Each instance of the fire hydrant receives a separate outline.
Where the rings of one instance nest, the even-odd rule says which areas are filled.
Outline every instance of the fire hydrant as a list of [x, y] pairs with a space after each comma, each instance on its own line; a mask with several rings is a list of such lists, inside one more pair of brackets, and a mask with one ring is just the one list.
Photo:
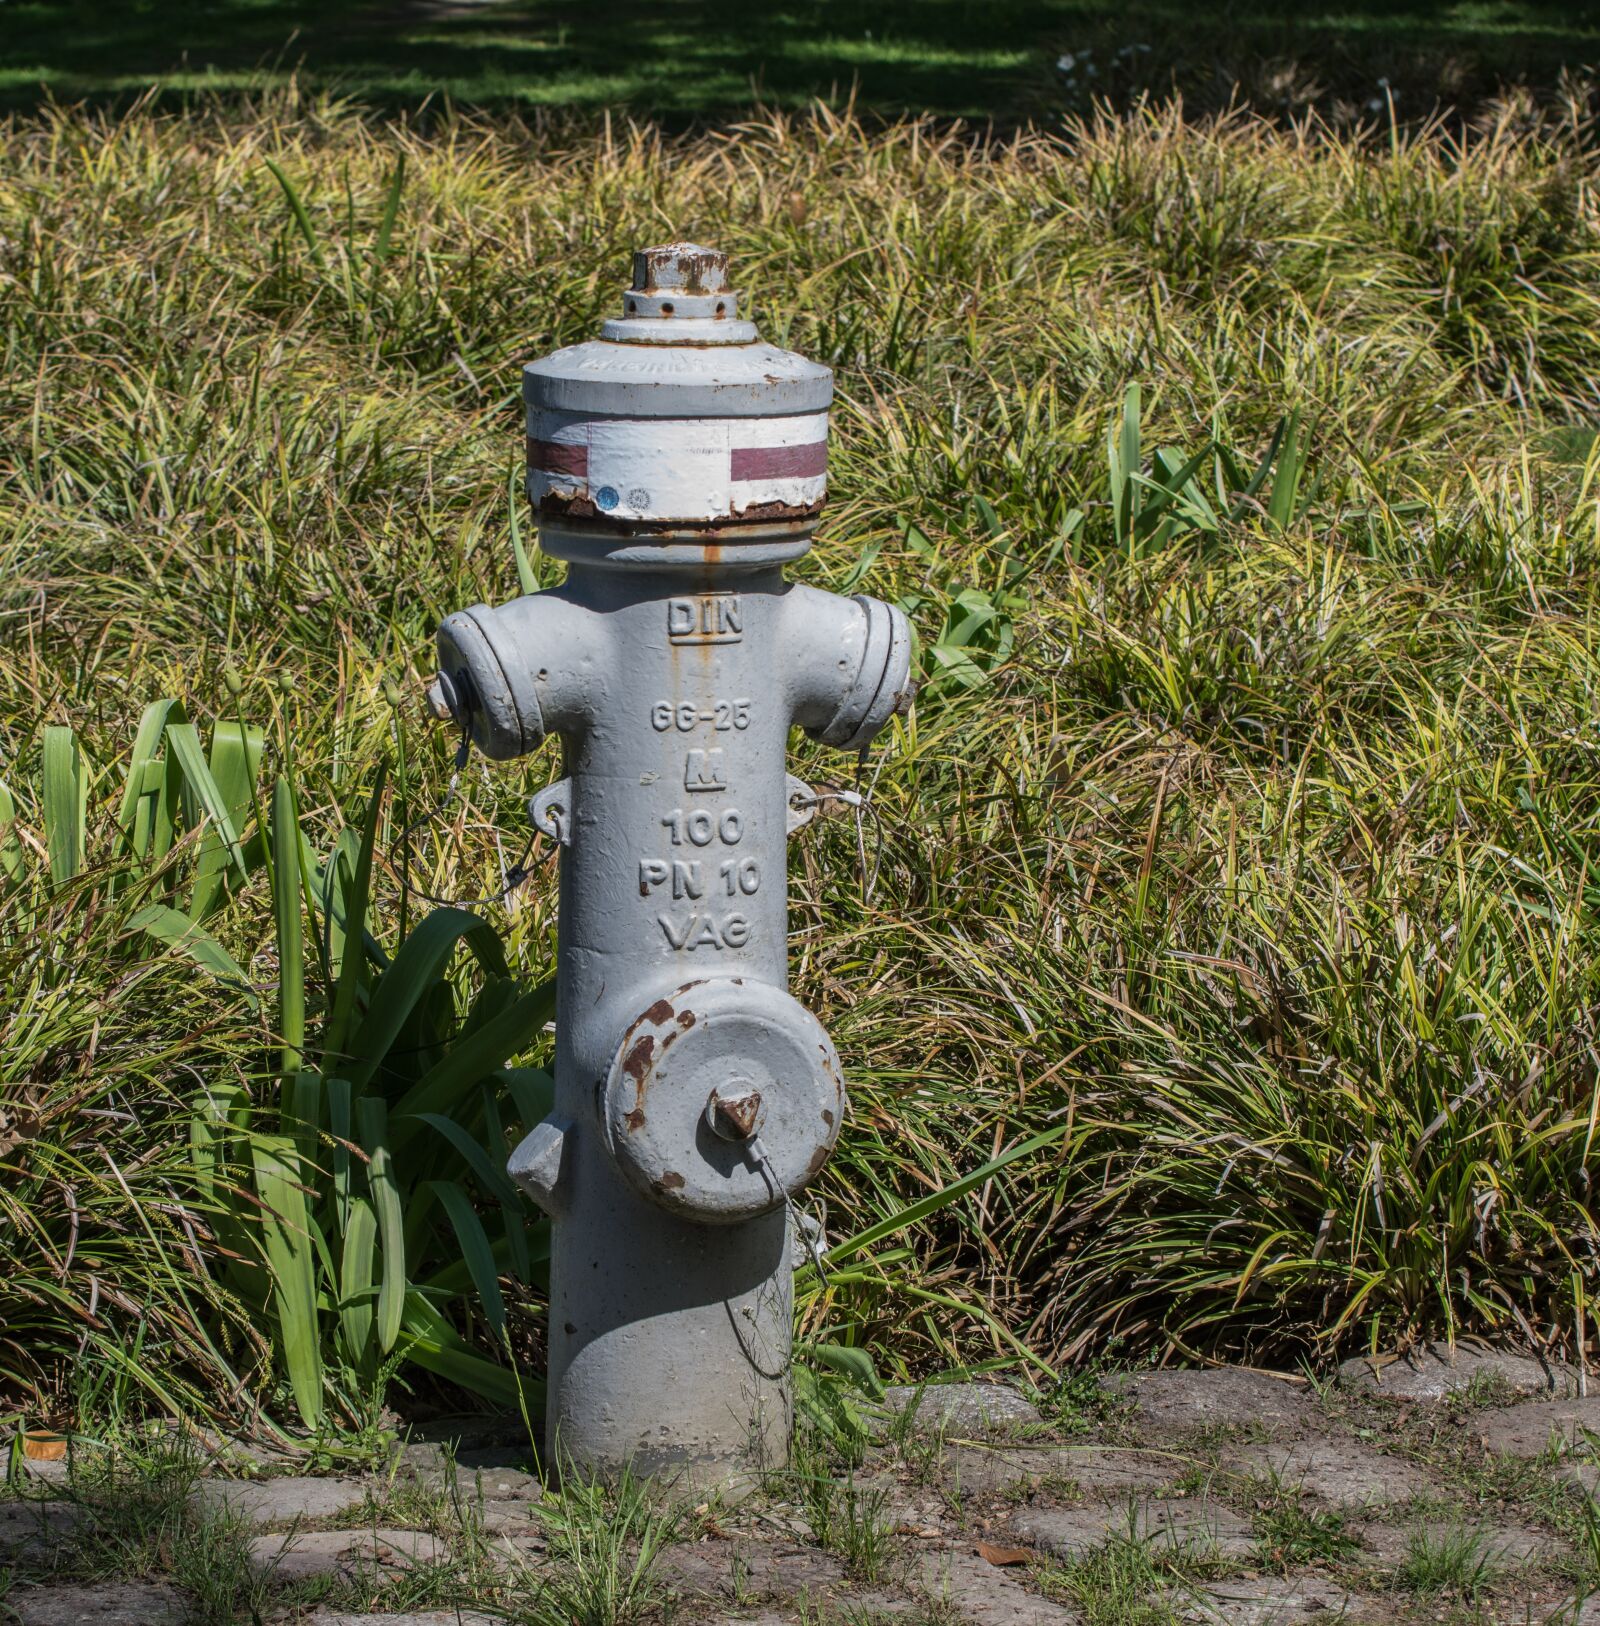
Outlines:
[[871, 597], [846, 598], [785, 581], [782, 566], [805, 555], [825, 496], [830, 370], [761, 341], [727, 284], [726, 256], [688, 243], [637, 252], [621, 317], [604, 322], [600, 339], [560, 350], [524, 369], [528, 480], [543, 552], [568, 564], [564, 583], [495, 608], [480, 604], [443, 621], [435, 700], [491, 759], [512, 759], [558, 733], [565, 776], [530, 800], [533, 823], [561, 844], [554, 1111], [513, 1153], [511, 1175], [552, 1218], [547, 1435], [551, 1456], [595, 1472], [673, 1473], [691, 1485], [727, 1485], [786, 1461], [791, 1427], [792, 1281], [799, 1221], [792, 1200], [830, 1157], [847, 1105], [839, 1058], [821, 1023], [787, 993], [786, 841], [818, 801], [785, 767], [790, 727], [843, 750], [860, 750], [909, 701], [910, 633], [902, 612]]

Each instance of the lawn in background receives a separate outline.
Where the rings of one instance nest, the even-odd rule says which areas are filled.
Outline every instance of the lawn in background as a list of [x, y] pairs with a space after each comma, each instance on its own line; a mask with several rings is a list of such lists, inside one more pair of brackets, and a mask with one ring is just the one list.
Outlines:
[[1011, 122], [1085, 109], [1097, 95], [1120, 101], [1179, 89], [1195, 107], [1221, 106], [1237, 94], [1267, 112], [1290, 115], [1313, 107], [1342, 119], [1369, 117], [1396, 94], [1402, 116], [1425, 114], [1436, 102], [1471, 106], [1508, 78], [1548, 87], [1563, 71], [1600, 59], [1600, 6], [1536, 0], [1450, 4], [1338, 0], [1314, 12], [1267, 4], [1197, 7], [1164, 0], [1109, 5], [1105, 0], [799, 0], [767, 7], [730, 0], [618, 0], [587, 5], [519, 0], [102, 0], [0, 0], [0, 99], [18, 106], [39, 98], [126, 97], [154, 86], [169, 99], [204, 90], [256, 90], [294, 78], [304, 87], [332, 87], [395, 106], [443, 96], [474, 105], [625, 111], [675, 120], [724, 116], [758, 105], [794, 108], [816, 98], [886, 113], [910, 112]]

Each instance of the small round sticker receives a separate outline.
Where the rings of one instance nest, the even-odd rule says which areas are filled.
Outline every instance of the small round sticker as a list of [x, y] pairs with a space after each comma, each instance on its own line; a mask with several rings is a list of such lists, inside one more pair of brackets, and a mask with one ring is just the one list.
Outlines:
[[636, 510], [643, 510], [648, 508], [650, 501], [649, 492], [643, 488], [633, 488], [628, 495], [629, 505]]
[[619, 495], [615, 488], [608, 486], [603, 486], [595, 493], [595, 500], [598, 507], [603, 511], [611, 511], [618, 505]]

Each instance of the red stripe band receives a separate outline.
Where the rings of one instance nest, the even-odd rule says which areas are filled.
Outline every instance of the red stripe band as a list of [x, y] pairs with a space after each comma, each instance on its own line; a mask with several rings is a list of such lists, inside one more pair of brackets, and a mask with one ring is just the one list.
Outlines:
[[732, 452], [731, 477], [733, 481], [766, 480], [788, 478], [809, 478], [825, 475], [827, 467], [827, 440], [818, 441], [774, 447], [736, 448]]
[[538, 440], [530, 436], [526, 439], [528, 467], [541, 472], [567, 476], [586, 477], [588, 472], [588, 447], [583, 444]]

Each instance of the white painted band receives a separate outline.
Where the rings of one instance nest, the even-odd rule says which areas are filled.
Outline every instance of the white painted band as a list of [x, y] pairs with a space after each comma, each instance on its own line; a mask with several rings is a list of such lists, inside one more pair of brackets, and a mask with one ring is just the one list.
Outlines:
[[535, 504], [552, 494], [568, 500], [587, 497], [603, 515], [620, 520], [703, 522], [737, 518], [748, 510], [775, 505], [806, 508], [820, 504], [826, 493], [827, 412], [772, 417], [683, 419], [615, 418], [532, 409], [527, 413], [528, 491]]

